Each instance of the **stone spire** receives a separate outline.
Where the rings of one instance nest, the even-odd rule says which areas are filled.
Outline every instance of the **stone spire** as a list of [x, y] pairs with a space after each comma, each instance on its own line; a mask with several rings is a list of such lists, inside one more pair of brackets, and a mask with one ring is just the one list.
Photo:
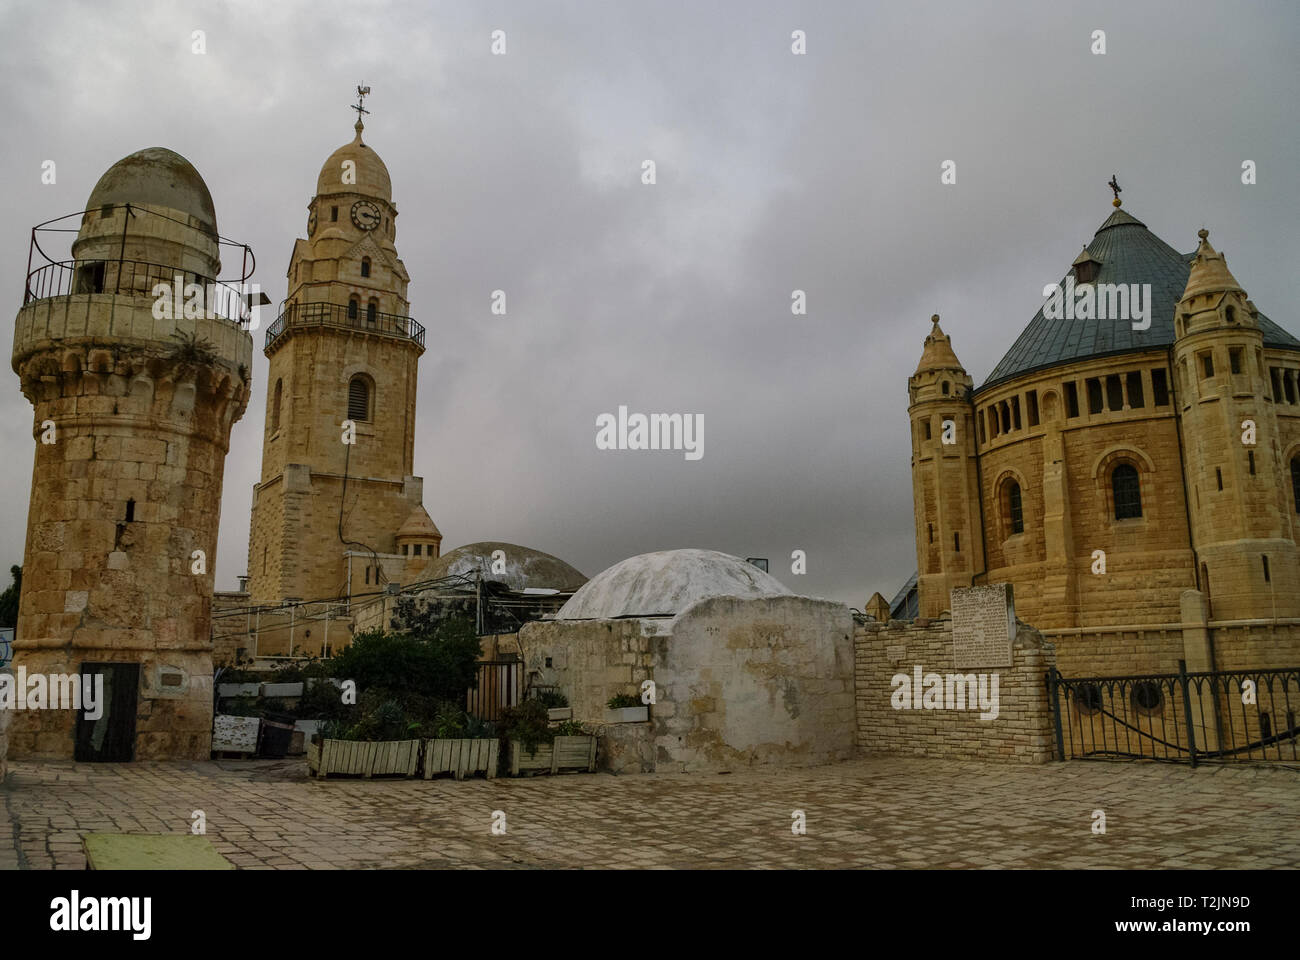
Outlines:
[[950, 370], [965, 371], [952, 349], [950, 337], [944, 333], [939, 324], [939, 315], [935, 314], [931, 319], [933, 326], [931, 331], [924, 341], [923, 352], [915, 373], [919, 374], [925, 371], [938, 370]]
[[1227, 267], [1224, 255], [1213, 248], [1208, 240], [1209, 232], [1203, 228], [1198, 233], [1200, 241], [1192, 262], [1188, 282], [1183, 294], [1183, 300], [1199, 295], [1233, 291], [1241, 294], [1243, 298], [1247, 295]]

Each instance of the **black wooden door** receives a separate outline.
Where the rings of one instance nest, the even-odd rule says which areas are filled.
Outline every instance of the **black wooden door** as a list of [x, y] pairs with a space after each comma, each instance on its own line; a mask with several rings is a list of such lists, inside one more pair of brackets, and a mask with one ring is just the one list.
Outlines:
[[93, 720], [87, 718], [84, 710], [78, 713], [74, 759], [83, 762], [130, 762], [134, 756], [140, 665], [135, 663], [104, 663], [88, 662], [82, 664], [83, 683], [87, 680], [94, 685], [96, 676], [103, 676], [103, 700], [101, 716]]

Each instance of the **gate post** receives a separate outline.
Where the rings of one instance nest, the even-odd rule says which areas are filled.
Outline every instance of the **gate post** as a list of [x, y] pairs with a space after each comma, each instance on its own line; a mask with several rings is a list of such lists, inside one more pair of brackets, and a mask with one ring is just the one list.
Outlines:
[[1065, 760], [1061, 712], [1059, 697], [1059, 684], [1058, 679], [1060, 675], [1055, 666], [1051, 666], [1046, 676], [1046, 682], [1051, 705], [1057, 748], [1057, 758], [1059, 762]]
[[1194, 769], [1197, 765], [1197, 752], [1192, 717], [1189, 687], [1189, 680], [1186, 668], [1186, 661], [1180, 659], [1178, 677], [1182, 690], [1190, 763]]

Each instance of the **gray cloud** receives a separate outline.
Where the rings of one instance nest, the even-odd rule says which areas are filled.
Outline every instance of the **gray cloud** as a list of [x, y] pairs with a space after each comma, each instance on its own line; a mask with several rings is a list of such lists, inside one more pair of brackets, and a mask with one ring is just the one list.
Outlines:
[[[96, 179], [114, 160], [148, 145], [168, 145], [193, 161], [212, 188], [222, 232], [254, 245], [261, 282], [278, 302], [293, 238], [301, 235], [320, 163], [352, 134], [348, 99], [357, 81], [373, 86], [366, 137], [390, 167], [399, 211], [397, 245], [412, 277], [412, 314], [428, 328], [428, 352], [421, 361], [416, 466], [446, 545], [501, 538], [556, 553], [590, 575], [633, 552], [692, 545], [772, 558], [774, 572], [794, 588], [860, 605], [874, 589], [889, 595], [914, 569], [905, 385], [935, 311], [977, 383], [989, 372], [1110, 208], [1105, 181], [1118, 172], [1127, 208], [1175, 247], [1189, 251], [1204, 224], [1261, 310], [1300, 333], [1287, 292], [1297, 253], [1295, 185], [1298, 18], [1288, 2], [1231, 8], [1215, 3], [947, 4], [618, 3], [389, 4], [385, 3], [33, 4], [0, 10], [0, 76], [12, 97], [1, 155], [8, 228], [0, 234], [0, 291], [17, 310], [30, 224], [81, 208]], [[222, 587], [245, 569], [251, 487], [259, 472], [266, 366], [258, 331], [254, 399], [234, 434], [226, 471], [217, 572]], [[706, 457], [595, 450], [595, 416], [625, 403], [633, 410], [703, 413]], [[32, 452], [31, 409], [13, 383], [0, 398], [0, 437], [10, 465], [0, 523], [1, 562], [21, 561]], [[500, 287], [510, 298], [507, 318], [489, 314], [489, 292]], [[507, 31], [508, 56], [487, 55], [491, 30]], [[808, 56], [790, 55], [790, 30], [808, 31]], [[789, 575], [791, 550], [808, 551], [807, 577]], [[1259, 185], [1239, 185], [1241, 160], [1259, 163]], [[808, 291], [809, 316], [790, 315], [792, 289]], [[940, 186], [939, 162], [957, 161], [958, 185]], [[641, 160], [657, 160], [658, 185], [639, 184]], [[57, 160], [58, 185], [40, 186], [40, 163]], [[1109, 53], [1091, 56], [1088, 35], [1105, 28]], [[190, 54], [190, 33], [207, 31], [207, 55]]]

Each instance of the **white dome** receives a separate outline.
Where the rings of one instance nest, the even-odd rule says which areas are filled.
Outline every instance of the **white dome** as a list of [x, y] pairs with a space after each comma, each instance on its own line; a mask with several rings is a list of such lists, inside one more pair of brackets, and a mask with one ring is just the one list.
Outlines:
[[681, 549], [643, 554], [619, 562], [594, 577], [573, 595], [558, 612], [557, 618], [571, 620], [674, 616], [701, 600], [719, 596], [750, 598], [793, 594], [783, 584], [757, 567], [739, 558], [715, 551], [695, 549]]

